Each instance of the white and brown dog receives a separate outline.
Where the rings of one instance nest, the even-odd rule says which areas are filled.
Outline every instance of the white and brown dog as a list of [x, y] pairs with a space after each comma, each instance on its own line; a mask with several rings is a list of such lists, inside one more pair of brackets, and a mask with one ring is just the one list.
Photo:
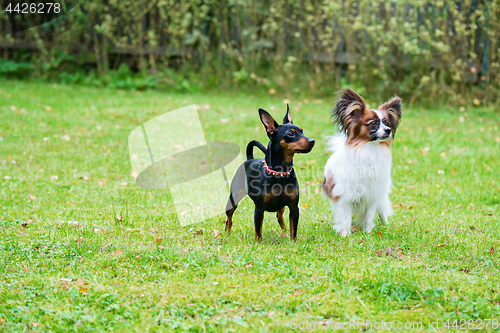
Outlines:
[[340, 129], [340, 133], [329, 138], [329, 147], [333, 153], [325, 165], [323, 191], [331, 201], [334, 218], [334, 230], [344, 236], [350, 235], [353, 214], [358, 216], [354, 223], [368, 233], [374, 228], [374, 217], [377, 212], [383, 222], [388, 223], [388, 218], [392, 213], [392, 206], [389, 197], [391, 186], [391, 168], [392, 162], [391, 145], [402, 115], [402, 106], [401, 99], [397, 96], [385, 103], [380, 105], [377, 110], [368, 109], [364, 100], [354, 91], [350, 89], [346, 89], [339, 94], [336, 106], [332, 112], [332, 116]]

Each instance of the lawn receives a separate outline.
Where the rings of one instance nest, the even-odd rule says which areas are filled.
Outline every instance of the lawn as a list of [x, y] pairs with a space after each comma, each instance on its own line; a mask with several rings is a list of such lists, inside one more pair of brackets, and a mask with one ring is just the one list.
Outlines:
[[[365, 321], [412, 325], [416, 330], [427, 331], [431, 322], [440, 331], [477, 327], [492, 330], [500, 326], [500, 177], [500, 114], [491, 108], [439, 109], [406, 108], [393, 148], [393, 200], [395, 213], [387, 227], [378, 221], [373, 233], [356, 232], [344, 239], [333, 232], [329, 204], [319, 191], [326, 159], [324, 136], [335, 133], [329, 117], [333, 99], [313, 100], [289, 96], [218, 93], [136, 92], [3, 80], [0, 84], [0, 331], [86, 331], [110, 329], [115, 331], [276, 332], [312, 327], [321, 332], [320, 321], [331, 327], [350, 320]], [[195, 225], [180, 226], [168, 191], [137, 188], [132, 177], [127, 135], [143, 122], [168, 111], [191, 104], [201, 104], [200, 117], [208, 141], [232, 141], [244, 149], [248, 140], [268, 141], [257, 114], [260, 106], [281, 120], [285, 113], [284, 97], [290, 99], [293, 122], [304, 128], [304, 133], [318, 141], [311, 154], [294, 157], [301, 188], [301, 216], [296, 244], [282, 236], [273, 213], [265, 216], [262, 243], [254, 242], [253, 205], [247, 197], [235, 213], [232, 235], [216, 235], [224, 230], [224, 214]], [[379, 103], [366, 96], [372, 107]]]

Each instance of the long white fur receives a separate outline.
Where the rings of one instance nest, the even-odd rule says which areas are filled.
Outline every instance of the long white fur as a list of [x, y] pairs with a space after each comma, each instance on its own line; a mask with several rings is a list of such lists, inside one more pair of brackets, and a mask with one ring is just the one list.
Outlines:
[[337, 134], [329, 138], [329, 149], [333, 152], [325, 166], [324, 174], [326, 179], [333, 176], [334, 186], [331, 193], [332, 197], [339, 197], [338, 201], [331, 200], [332, 209], [334, 216], [334, 229], [344, 237], [350, 234], [353, 214], [358, 216], [354, 223], [368, 233], [374, 228], [374, 217], [377, 212], [386, 225], [392, 212], [392, 206], [389, 196], [391, 189], [391, 176], [392, 156], [390, 147], [378, 141], [367, 142], [356, 147], [347, 145], [345, 134]]

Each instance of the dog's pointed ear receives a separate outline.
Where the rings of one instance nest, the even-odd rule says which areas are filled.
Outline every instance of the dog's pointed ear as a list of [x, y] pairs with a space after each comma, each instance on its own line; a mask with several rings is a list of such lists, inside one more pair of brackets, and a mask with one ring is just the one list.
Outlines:
[[283, 120], [283, 124], [291, 123], [293, 124], [292, 118], [290, 112], [289, 108], [289, 104], [287, 102], [287, 112]]
[[332, 112], [332, 117], [335, 118], [335, 122], [339, 125], [346, 134], [349, 134], [351, 130], [354, 126], [359, 120], [364, 112], [366, 108], [366, 104], [362, 97], [353, 90], [351, 89], [346, 89], [339, 92], [336, 99], [336, 105]]
[[393, 98], [379, 106], [379, 110], [386, 111], [388, 115], [389, 121], [389, 122], [394, 133], [395, 135], [396, 130], [399, 125], [402, 115], [402, 100], [399, 96], [394, 96]]
[[261, 121], [264, 125], [268, 135], [270, 137], [277, 132], [278, 124], [270, 114], [266, 111], [262, 109], [259, 109], [259, 114]]

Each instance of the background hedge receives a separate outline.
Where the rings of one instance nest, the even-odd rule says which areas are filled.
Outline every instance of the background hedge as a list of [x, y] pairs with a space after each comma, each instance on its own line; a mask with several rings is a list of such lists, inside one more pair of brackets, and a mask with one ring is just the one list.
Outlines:
[[301, 90], [305, 86], [311, 91], [330, 93], [342, 85], [349, 84], [364, 93], [387, 96], [396, 93], [409, 98], [411, 103], [426, 100], [458, 104], [496, 102], [499, 96], [500, 78], [500, 0], [484, 1], [469, 0], [461, 1], [382, 1], [362, 0], [352, 1], [270, 0], [156, 0], [148, 1], [126, 0], [86, 0], [62, 18], [24, 32], [12, 34], [4, 11], [1, 18], [0, 44], [3, 50], [0, 72], [7, 74], [29, 70], [31, 75], [54, 76], [61, 80], [76, 81], [94, 80], [98, 84], [126, 85], [128, 67], [142, 75], [144, 86], [169, 85], [189, 89], [192, 85], [226, 87], [238, 85]]

